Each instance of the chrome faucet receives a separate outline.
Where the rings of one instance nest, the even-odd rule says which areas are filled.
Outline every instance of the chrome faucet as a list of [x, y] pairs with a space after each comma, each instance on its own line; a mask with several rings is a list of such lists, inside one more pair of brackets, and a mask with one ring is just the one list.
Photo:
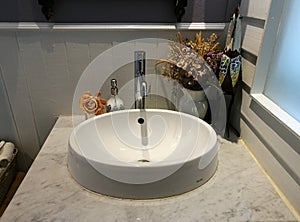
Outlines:
[[147, 83], [145, 79], [145, 51], [135, 51], [134, 54], [134, 78], [135, 76], [134, 85], [135, 107], [137, 109], [145, 109], [145, 99], [147, 95]]

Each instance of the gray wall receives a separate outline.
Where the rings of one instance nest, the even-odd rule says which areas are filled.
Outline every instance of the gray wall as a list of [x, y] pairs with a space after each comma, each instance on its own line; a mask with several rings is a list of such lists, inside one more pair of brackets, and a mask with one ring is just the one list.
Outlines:
[[299, 136], [295, 135], [259, 104], [251, 97], [250, 93], [255, 72], [257, 59], [258, 59], [266, 21], [271, 0], [266, 1], [254, 0], [242, 0], [241, 13], [243, 15], [242, 24], [242, 31], [243, 35], [242, 46], [242, 51], [243, 61], [242, 59], [243, 79], [242, 106], [241, 117], [241, 134], [242, 138], [266, 171], [272, 178], [283, 193], [294, 207], [296, 211], [300, 212], [300, 200], [299, 196], [300, 190], [300, 140]]
[[231, 17], [241, 0], [227, 0], [229, 1], [221, 0], [188, 0], [188, 5], [186, 8], [186, 14], [182, 17], [182, 22], [229, 22]]
[[[84, 1], [80, 0], [55, 0], [53, 22], [77, 22], [81, 23], [86, 22], [152, 22], [159, 23], [163, 22], [168, 23], [176, 22], [175, 9], [175, 4], [176, 0], [117, 0], [110, 1], [88, 0]], [[186, 13], [183, 19], [183, 22], [228, 22], [237, 4], [241, 0], [188, 0], [188, 6], [186, 9]], [[0, 21], [5, 22], [17, 22], [28, 21], [42, 22], [46, 21], [41, 11], [41, 7], [38, 3], [38, 0], [28, 0], [24, 1], [16, 0], [0, 0]]]

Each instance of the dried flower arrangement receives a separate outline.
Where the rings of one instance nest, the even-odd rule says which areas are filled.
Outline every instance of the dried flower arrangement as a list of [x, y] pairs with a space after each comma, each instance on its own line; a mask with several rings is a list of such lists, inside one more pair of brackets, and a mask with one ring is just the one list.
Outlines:
[[[201, 32], [196, 33], [194, 41], [187, 39], [183, 40], [180, 31], [177, 35], [178, 42], [174, 41], [170, 43], [169, 50], [169, 55], [167, 59], [161, 59], [156, 62], [156, 65], [163, 63], [162, 70], [162, 75], [176, 80], [180, 83], [185, 87], [194, 90], [198, 90], [202, 88], [198, 82], [200, 78], [204, 78], [206, 74], [210, 73], [212, 72], [208, 72], [209, 67], [216, 73], [223, 53], [218, 49], [219, 44], [217, 35], [214, 33], [207, 39], [203, 38]], [[205, 62], [203, 60], [199, 60], [199, 56], [203, 58]]]
[[104, 113], [105, 112], [106, 100], [101, 98], [101, 93], [99, 92], [94, 96], [88, 91], [87, 91], [80, 97], [79, 102], [79, 106], [86, 114], [90, 114], [99, 115]]

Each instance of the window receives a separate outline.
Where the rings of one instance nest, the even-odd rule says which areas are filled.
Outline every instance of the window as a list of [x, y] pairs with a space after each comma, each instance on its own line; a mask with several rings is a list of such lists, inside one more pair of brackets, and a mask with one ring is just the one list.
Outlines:
[[294, 0], [286, 1], [278, 0], [273, 0], [270, 7], [269, 16], [266, 24], [264, 37], [262, 43], [261, 50], [257, 64], [253, 86], [251, 93], [254, 98], [270, 112], [291, 129], [300, 135], [300, 18], [298, 10], [300, 7], [300, 0]]

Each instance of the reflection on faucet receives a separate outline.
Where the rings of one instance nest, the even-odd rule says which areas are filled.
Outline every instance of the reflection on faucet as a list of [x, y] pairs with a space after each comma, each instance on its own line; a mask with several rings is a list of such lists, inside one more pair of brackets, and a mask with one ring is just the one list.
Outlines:
[[147, 95], [147, 84], [145, 80], [142, 80], [140, 83], [140, 97], [138, 98], [139, 106], [138, 108], [141, 109], [145, 109], [145, 99]]
[[135, 93], [135, 108], [138, 109], [145, 109], [145, 98], [147, 95], [147, 84], [145, 80], [145, 51], [135, 51], [135, 67], [134, 65], [135, 69], [134, 75], [135, 79], [134, 81], [135, 83], [134, 95]]

